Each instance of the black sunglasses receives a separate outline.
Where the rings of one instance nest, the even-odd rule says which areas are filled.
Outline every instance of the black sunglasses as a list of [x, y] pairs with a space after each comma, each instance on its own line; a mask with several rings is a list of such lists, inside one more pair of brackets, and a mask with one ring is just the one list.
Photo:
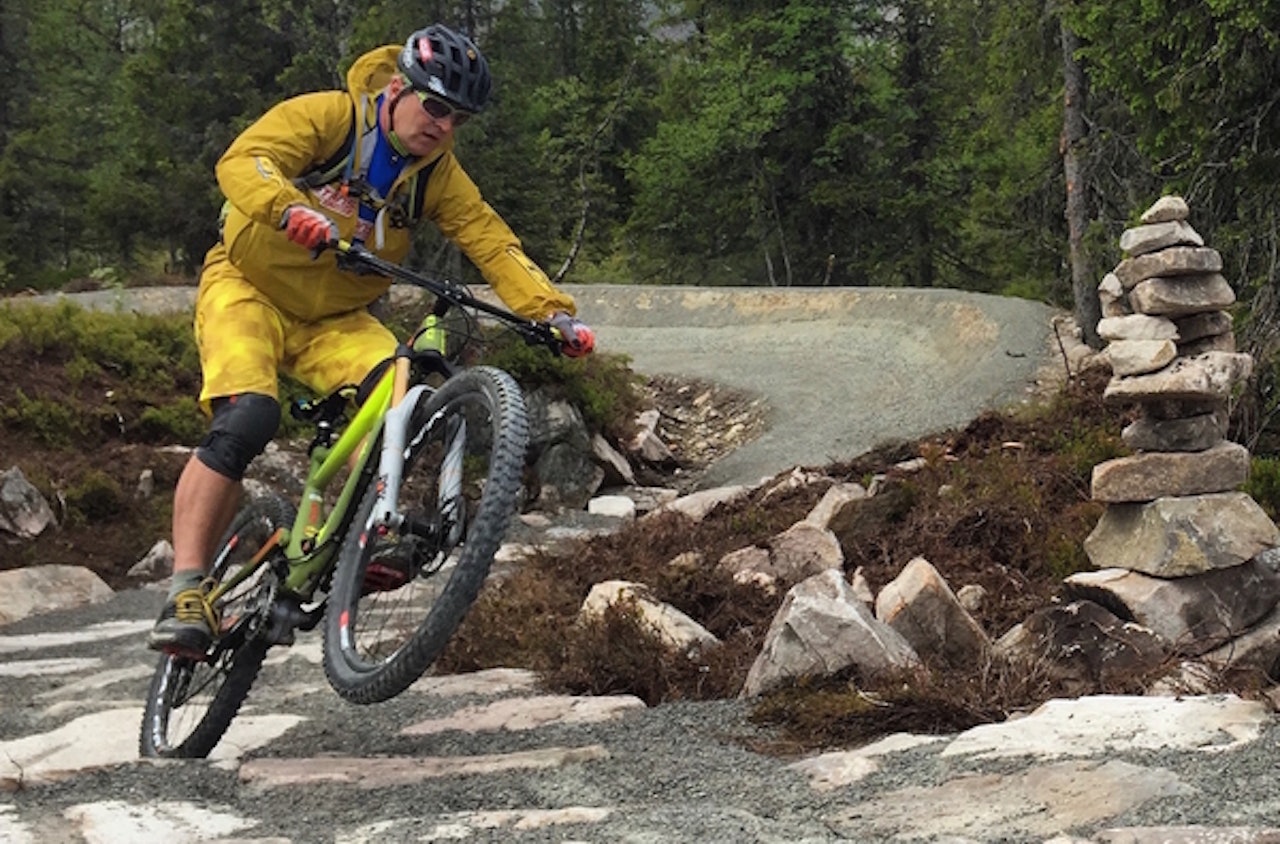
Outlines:
[[429, 116], [436, 120], [443, 120], [452, 116], [454, 126], [461, 126], [471, 117], [472, 113], [456, 107], [434, 94], [414, 89], [414, 93], [418, 96], [424, 110]]

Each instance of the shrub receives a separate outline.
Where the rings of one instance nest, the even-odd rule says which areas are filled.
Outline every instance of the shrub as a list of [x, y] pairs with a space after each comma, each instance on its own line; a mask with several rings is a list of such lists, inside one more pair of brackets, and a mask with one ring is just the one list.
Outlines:
[[99, 470], [89, 470], [66, 494], [67, 507], [73, 518], [77, 514], [90, 522], [103, 521], [121, 514], [127, 507], [128, 499], [117, 482], [110, 476]]
[[489, 340], [482, 354], [482, 362], [505, 370], [528, 389], [551, 385], [562, 392], [562, 397], [579, 408], [589, 428], [621, 440], [630, 436], [634, 419], [643, 406], [642, 377], [630, 369], [630, 360], [626, 355], [596, 354], [584, 358], [572, 359], [550, 355], [543, 349], [530, 346], [509, 334], [504, 333]]
[[182, 398], [170, 404], [162, 406], [148, 407], [142, 412], [136, 430], [136, 436], [143, 441], [156, 442], [174, 442], [188, 444], [194, 444], [202, 437], [207, 426], [207, 421], [194, 398]]
[[1242, 490], [1251, 495], [1269, 516], [1274, 520], [1280, 512], [1280, 458], [1268, 457], [1254, 457], [1251, 461], [1251, 465], [1249, 477]]
[[27, 434], [40, 443], [51, 446], [65, 445], [86, 433], [86, 427], [77, 408], [69, 402], [28, 397], [20, 387], [15, 392], [12, 404], [0, 406], [0, 419], [6, 428]]

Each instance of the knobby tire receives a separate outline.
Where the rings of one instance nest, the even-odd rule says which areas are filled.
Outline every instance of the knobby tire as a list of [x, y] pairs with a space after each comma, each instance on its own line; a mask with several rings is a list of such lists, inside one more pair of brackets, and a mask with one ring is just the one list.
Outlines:
[[[148, 691], [140, 736], [141, 757], [205, 758], [216, 746], [237, 714], [259, 672], [269, 646], [261, 637], [248, 637], [231, 651], [225, 652], [212, 664], [177, 655], [161, 654]], [[285, 499], [273, 494], [251, 500], [238, 512], [214, 556], [217, 562], [209, 577], [219, 582], [235, 566], [250, 558], [278, 528], [292, 526], [294, 510]], [[176, 699], [188, 684], [208, 690], [207, 709], [183, 714], [182, 709], [189, 701]], [[170, 735], [175, 715], [189, 714], [198, 719], [184, 736]], [[227, 597], [221, 608], [224, 614], [252, 591], [250, 584], [244, 584], [245, 589]], [[258, 584], [262, 576], [269, 576], [264, 565], [262, 574], [249, 579]]]
[[[517, 506], [528, 434], [526, 410], [518, 385], [506, 372], [490, 367], [475, 367], [450, 378], [441, 388], [419, 400], [409, 431], [402, 506], [413, 496], [411, 478], [438, 470], [436, 447], [452, 416], [466, 418], [466, 437], [480, 436], [479, 453], [468, 452], [468, 465], [480, 478], [466, 485], [472, 491], [460, 546], [434, 549], [439, 570], [416, 575], [399, 589], [371, 593], [365, 574], [379, 552], [380, 536], [367, 529], [377, 496], [377, 483], [369, 484], [339, 555], [324, 621], [324, 668], [330, 684], [344, 699], [363, 705], [389, 700], [418, 680], [439, 656], [478, 595]], [[406, 632], [394, 638], [395, 625], [375, 620], [382, 611], [380, 601], [395, 602], [398, 594], [420, 587], [435, 594], [429, 609], [422, 609], [405, 598]], [[370, 647], [358, 640], [364, 626], [375, 627], [390, 644]], [[487, 426], [475, 420], [487, 415]]]

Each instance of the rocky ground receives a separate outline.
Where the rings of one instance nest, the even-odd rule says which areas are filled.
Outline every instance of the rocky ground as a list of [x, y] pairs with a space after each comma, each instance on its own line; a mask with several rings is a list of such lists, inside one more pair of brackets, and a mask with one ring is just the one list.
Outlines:
[[[846, 677], [767, 711], [734, 698], [744, 665], [718, 664], [703, 676], [655, 674], [623, 644], [577, 639], [596, 648], [549, 649], [529, 631], [564, 640], [584, 582], [622, 572], [658, 572], [680, 550], [695, 547], [710, 558], [769, 536], [805, 514], [816, 491], [716, 511], [699, 530], [617, 534], [529, 564], [526, 595], [548, 598], [525, 628], [529, 605], [481, 599], [438, 676], [382, 707], [349, 708], [324, 685], [314, 634], [275, 654], [236, 730], [213, 763], [154, 764], [136, 760], [136, 727], [152, 658], [140, 645], [159, 598], [122, 574], [168, 527], [168, 497], [186, 453], [131, 443], [84, 451], [9, 435], [0, 442], [0, 464], [20, 464], [70, 518], [48, 542], [3, 547], [0, 568], [55, 562], [89, 565], [122, 590], [111, 600], [80, 610], [31, 618], [0, 632], [0, 779], [18, 792], [0, 807], [0, 839], [19, 841], [199, 840], [370, 841], [374, 840], [807, 841], [851, 840], [1179, 842], [1274, 840], [1279, 806], [1266, 788], [1278, 739], [1266, 702], [1227, 695], [1178, 699], [1095, 695], [1039, 707], [1053, 689], [1022, 689], [1017, 699], [976, 668], [957, 683], [911, 697], [863, 696], [861, 713], [847, 708], [859, 689]], [[985, 414], [960, 429], [887, 445], [852, 462], [815, 467], [832, 480], [866, 482], [883, 472], [888, 479], [843, 538], [849, 570], [861, 566], [873, 590], [883, 586], [912, 556], [925, 555], [955, 584], [984, 583], [995, 597], [978, 618], [993, 637], [1052, 597], [1064, 573], [1082, 565], [1078, 545], [1099, 514], [1087, 497], [1087, 469], [1115, 451], [1121, 417], [1099, 401], [1100, 384], [1087, 382], [1044, 414]], [[679, 464], [653, 468], [645, 481], [690, 490], [714, 458], [740, 450], [766, 423], [769, 411], [751, 391], [695, 379], [653, 376], [648, 386]], [[711, 582], [684, 579], [662, 587], [742, 631], [739, 653], [748, 654], [777, 608]], [[7, 359], [0, 376], [32, 392], [49, 374], [37, 363]], [[887, 470], [912, 459], [925, 467], [908, 475]], [[155, 490], [148, 496], [134, 493], [148, 468]]]

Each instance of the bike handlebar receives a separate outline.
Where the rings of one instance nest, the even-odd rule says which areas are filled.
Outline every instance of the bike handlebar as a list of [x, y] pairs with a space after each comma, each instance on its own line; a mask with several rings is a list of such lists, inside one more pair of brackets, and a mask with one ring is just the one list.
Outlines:
[[462, 286], [450, 281], [425, 276], [379, 257], [363, 245], [343, 240], [333, 240], [326, 245], [338, 252], [339, 260], [356, 264], [399, 281], [428, 291], [453, 305], [469, 308], [484, 313], [501, 321], [531, 344], [542, 345], [557, 355], [561, 354], [564, 344], [560, 332], [547, 323], [526, 318], [477, 298]]

